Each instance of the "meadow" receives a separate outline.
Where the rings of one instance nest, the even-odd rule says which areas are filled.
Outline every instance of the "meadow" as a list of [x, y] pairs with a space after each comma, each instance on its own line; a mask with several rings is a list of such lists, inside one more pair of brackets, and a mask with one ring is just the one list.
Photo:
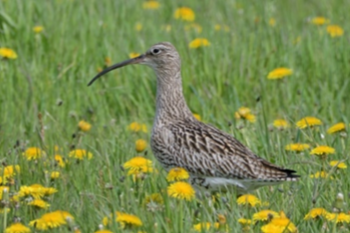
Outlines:
[[[350, 24], [348, 18], [349, 1], [309, 0], [226, 1], [194, 0], [185, 1], [41, 0], [0, 0], [0, 231], [7, 233], [45, 232], [136, 232], [349, 232], [350, 224], [349, 192], [350, 188], [349, 155], [350, 144], [347, 132], [350, 126], [350, 78]], [[190, 108], [201, 120], [233, 135], [259, 156], [280, 166], [295, 170], [301, 177], [298, 182], [287, 182], [278, 186], [264, 187], [238, 199], [235, 193], [218, 193], [197, 199], [191, 191], [176, 195], [168, 190], [170, 186], [186, 181], [186, 172], [182, 171], [169, 175], [161, 167], [152, 154], [149, 141], [155, 110], [156, 79], [152, 70], [144, 66], [131, 66], [109, 73], [88, 87], [87, 83], [100, 71], [108, 66], [145, 52], [152, 44], [169, 40], [181, 54], [184, 95]]]

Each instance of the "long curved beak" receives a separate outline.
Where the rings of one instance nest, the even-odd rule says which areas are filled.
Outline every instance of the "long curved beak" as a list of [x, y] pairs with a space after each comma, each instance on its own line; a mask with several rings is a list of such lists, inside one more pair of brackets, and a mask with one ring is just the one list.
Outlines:
[[109, 72], [115, 69], [121, 68], [121, 67], [132, 64], [136, 64], [140, 63], [144, 60], [145, 56], [144, 54], [137, 57], [130, 59], [127, 60], [113, 65], [107, 68], [96, 75], [88, 84], [89, 87], [93, 82], [94, 82], [100, 77]]

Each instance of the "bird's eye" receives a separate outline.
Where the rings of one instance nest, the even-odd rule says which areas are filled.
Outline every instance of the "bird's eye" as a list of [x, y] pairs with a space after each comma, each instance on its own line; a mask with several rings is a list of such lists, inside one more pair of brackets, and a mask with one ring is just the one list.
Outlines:
[[152, 53], [155, 54], [161, 53], [160, 52], [160, 50], [158, 49], [153, 49]]

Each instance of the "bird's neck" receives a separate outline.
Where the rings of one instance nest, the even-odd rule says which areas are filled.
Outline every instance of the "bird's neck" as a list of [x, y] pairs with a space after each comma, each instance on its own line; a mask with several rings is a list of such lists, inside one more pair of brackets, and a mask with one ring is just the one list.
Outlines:
[[187, 118], [192, 118], [193, 116], [187, 104], [183, 95], [181, 74], [180, 70], [173, 73], [162, 72], [158, 73], [157, 71], [157, 92], [156, 109], [155, 126], [159, 126], [168, 124], [179, 120], [183, 120]]

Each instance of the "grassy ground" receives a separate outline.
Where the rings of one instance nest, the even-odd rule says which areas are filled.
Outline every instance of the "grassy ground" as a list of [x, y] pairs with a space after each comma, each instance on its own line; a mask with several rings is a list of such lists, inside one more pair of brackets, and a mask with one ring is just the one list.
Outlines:
[[[74, 226], [79, 226], [80, 232], [95, 232], [105, 216], [118, 211], [136, 215], [144, 222], [142, 227], [121, 230], [121, 225], [113, 221], [106, 228], [114, 232], [192, 232], [194, 224], [202, 222], [216, 222], [218, 213], [225, 215], [230, 232], [241, 232], [238, 218], [251, 218], [252, 214], [262, 209], [284, 211], [301, 232], [349, 232], [349, 224], [335, 224], [327, 220], [305, 221], [304, 217], [312, 207], [322, 207], [331, 212], [337, 193], [343, 193], [347, 203], [350, 186], [348, 169], [339, 171], [326, 167], [326, 171], [331, 171], [333, 178], [312, 179], [308, 176], [322, 170], [322, 162], [308, 150], [302, 153], [284, 151], [287, 144], [297, 142], [309, 143], [312, 149], [318, 145], [332, 146], [337, 151], [326, 160], [343, 160], [348, 163], [350, 145], [348, 137], [326, 134], [327, 128], [338, 122], [345, 122], [349, 128], [350, 59], [348, 10], [350, 6], [348, 1], [182, 1], [160, 1], [160, 8], [153, 10], [143, 9], [141, 1], [103, 1], [91, 0], [17, 1], [1, 0], [0, 5], [0, 47], [12, 48], [19, 55], [16, 60], [6, 59], [0, 60], [0, 161], [4, 165], [19, 165], [21, 170], [10, 182], [10, 195], [15, 194], [24, 185], [40, 184], [56, 188], [58, 192], [46, 198], [50, 205], [49, 209], [36, 209], [27, 205], [28, 199], [23, 199], [15, 205], [11, 202], [9, 212], [0, 214], [0, 230], [10, 225], [19, 217], [24, 225], [48, 212], [58, 210], [68, 211], [75, 219]], [[135, 141], [140, 138], [148, 141], [154, 116], [156, 80], [151, 69], [141, 66], [129, 66], [103, 77], [90, 87], [86, 85], [100, 68], [104, 68], [106, 56], [114, 63], [127, 59], [131, 52], [144, 52], [150, 45], [162, 41], [169, 41], [176, 46], [182, 58], [184, 94], [192, 111], [201, 115], [202, 120], [232, 134], [260, 156], [279, 165], [297, 170], [302, 178], [298, 183], [263, 188], [252, 193], [270, 205], [259, 207], [238, 206], [235, 194], [222, 194], [228, 201], [216, 203], [216, 213], [209, 207], [208, 199], [203, 199], [200, 208], [197, 201], [181, 201], [168, 197], [166, 175], [153, 156], [149, 147], [142, 153], [135, 152]], [[134, 181], [121, 167], [124, 163], [139, 154], [143, 155], [154, 162], [156, 170], [143, 180]], [[191, 23], [174, 19], [174, 11], [181, 6], [191, 7], [196, 15], [195, 23], [202, 27], [202, 32], [183, 29]], [[323, 16], [344, 29], [344, 35], [332, 38], [326, 31], [327, 25], [318, 26], [311, 23], [311, 18]], [[153, 193], [160, 193], [164, 200], [163, 209], [152, 212], [144, 205], [145, 197]], [[323, 124], [317, 128], [299, 130], [294, 123], [306, 116], [313, 116], [322, 120]], [[250, 107], [258, 120], [254, 124], [235, 119], [235, 111], [242, 106]], [[292, 68], [294, 74], [281, 80], [267, 80], [268, 73], [278, 67]], [[74, 148], [85, 149], [93, 153], [93, 158], [78, 162], [67, 155]], [[29, 147], [39, 147], [47, 153], [39, 159], [29, 161], [21, 153]], [[190, 49], [188, 44], [198, 36], [211, 42], [209, 47]], [[148, 133], [135, 133], [126, 129], [134, 121], [147, 124]], [[285, 118], [291, 126], [284, 131], [273, 129], [272, 122], [278, 118]], [[79, 120], [85, 120], [93, 125], [89, 132], [80, 132], [77, 127]], [[68, 161], [64, 168], [55, 165], [52, 158], [58, 153]], [[53, 171], [60, 171], [60, 177], [52, 181], [48, 174]], [[250, 232], [259, 232], [263, 222], [251, 227]], [[33, 27], [39, 25], [45, 27], [41, 33], [33, 33]], [[228, 26], [229, 30], [215, 30], [215, 24]], [[68, 228], [64, 226], [49, 232], [68, 232]], [[343, 212], [348, 213], [349, 205], [343, 205]], [[276, 21], [273, 27], [269, 22], [271, 17]], [[164, 29], [166, 25], [172, 26], [170, 32]], [[142, 25], [142, 30], [136, 30], [137, 23]], [[56, 145], [60, 151], [53, 150]]]

